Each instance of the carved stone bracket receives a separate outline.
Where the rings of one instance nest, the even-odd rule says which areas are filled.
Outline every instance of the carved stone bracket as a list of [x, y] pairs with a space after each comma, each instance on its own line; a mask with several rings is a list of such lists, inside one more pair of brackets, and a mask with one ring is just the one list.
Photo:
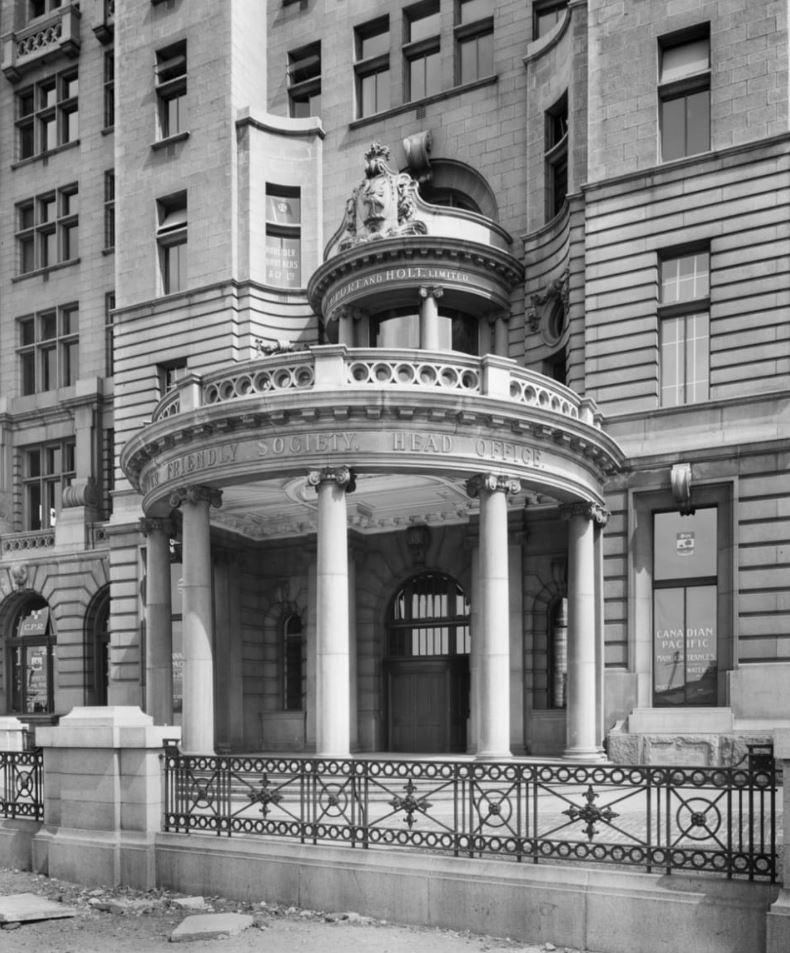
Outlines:
[[531, 295], [526, 315], [529, 328], [534, 334], [539, 331], [544, 320], [551, 312], [554, 304], [558, 302], [562, 305], [564, 319], [568, 316], [570, 298], [569, 281], [569, 269], [565, 268], [561, 275], [548, 284], [542, 294], [536, 293]]
[[520, 480], [490, 473], [488, 474], [479, 474], [469, 479], [466, 483], [466, 491], [468, 496], [472, 498], [478, 498], [483, 490], [490, 493], [503, 492], [507, 495], [517, 494], [521, 488]]
[[569, 519], [575, 516], [582, 516], [593, 521], [602, 526], [606, 525], [610, 515], [604, 507], [594, 503], [581, 501], [565, 504], [559, 507], [560, 516], [564, 519]]
[[356, 487], [355, 476], [354, 472], [350, 467], [344, 466], [330, 468], [323, 468], [319, 470], [313, 470], [308, 473], [307, 479], [307, 483], [312, 486], [317, 487], [323, 483], [332, 482], [336, 483], [338, 487], [345, 489], [346, 493], [350, 493], [354, 491]]
[[671, 485], [673, 496], [681, 515], [693, 515], [695, 511], [691, 495], [692, 473], [691, 464], [687, 463], [674, 464], [671, 471]]
[[220, 490], [209, 486], [201, 485], [196, 485], [178, 488], [171, 493], [169, 499], [170, 505], [175, 508], [179, 507], [184, 503], [195, 503], [207, 501], [211, 507], [220, 508], [222, 501], [222, 494]]
[[64, 508], [70, 508], [82, 506], [95, 507], [98, 503], [99, 498], [98, 489], [95, 481], [93, 477], [89, 477], [80, 480], [74, 479], [70, 485], [64, 488], [62, 496], [62, 504]]
[[430, 131], [422, 131], [403, 139], [403, 145], [409, 170], [418, 183], [429, 182], [432, 174], [430, 163], [430, 154], [432, 147], [432, 137]]

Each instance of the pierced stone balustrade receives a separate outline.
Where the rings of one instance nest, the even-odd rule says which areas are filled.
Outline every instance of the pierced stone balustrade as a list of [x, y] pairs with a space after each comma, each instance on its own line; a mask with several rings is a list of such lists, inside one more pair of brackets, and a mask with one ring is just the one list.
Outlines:
[[414, 391], [435, 391], [494, 398], [574, 420], [581, 419], [600, 428], [600, 420], [591, 402], [581, 398], [568, 388], [538, 373], [520, 367], [512, 360], [492, 356], [476, 357], [453, 353], [378, 349], [352, 349], [331, 345], [275, 355], [232, 366], [200, 378], [191, 374], [161, 400], [153, 415], [153, 422], [176, 416], [187, 410], [239, 401], [253, 401], [297, 391], [336, 389], [340, 393], [371, 389]]

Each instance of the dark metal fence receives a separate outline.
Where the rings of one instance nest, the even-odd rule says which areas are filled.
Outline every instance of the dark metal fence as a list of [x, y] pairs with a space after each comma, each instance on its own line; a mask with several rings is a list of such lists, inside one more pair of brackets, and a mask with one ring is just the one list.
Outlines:
[[294, 838], [305, 844], [331, 843], [363, 848], [415, 849], [461, 856], [488, 856], [519, 861], [561, 861], [638, 866], [649, 871], [711, 871], [725, 876], [774, 881], [777, 875], [777, 779], [773, 756], [751, 756], [736, 768], [700, 768], [663, 766], [573, 765], [560, 763], [337, 759], [182, 755], [174, 744], [165, 745], [165, 831]]
[[43, 801], [43, 757], [40, 749], [19, 751], [0, 751], [0, 818], [16, 819], [21, 818], [43, 821], [44, 808]]

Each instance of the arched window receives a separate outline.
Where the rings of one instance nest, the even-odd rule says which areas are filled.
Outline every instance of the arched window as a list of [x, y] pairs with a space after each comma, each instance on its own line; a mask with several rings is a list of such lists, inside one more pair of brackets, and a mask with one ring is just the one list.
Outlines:
[[109, 586], [106, 586], [98, 592], [89, 605], [85, 620], [85, 641], [86, 675], [85, 683], [86, 705], [106, 705], [108, 692], [110, 639], [109, 632], [110, 598]]
[[283, 711], [301, 711], [304, 706], [304, 641], [302, 621], [299, 615], [292, 613], [283, 620], [282, 631], [282, 697]]
[[55, 639], [52, 628], [48, 603], [41, 596], [30, 596], [21, 605], [11, 621], [7, 645], [8, 659], [10, 711], [15, 714], [45, 714], [54, 712], [53, 663]]
[[392, 602], [389, 617], [387, 654], [392, 659], [468, 655], [470, 650], [470, 604], [461, 586], [453, 579], [445, 574], [430, 572], [412, 578], [397, 592]]
[[419, 189], [420, 196], [430, 204], [453, 207], [480, 214], [494, 221], [499, 219], [497, 203], [493, 191], [483, 176], [470, 166], [457, 160], [442, 158], [432, 158], [430, 166], [430, 179], [426, 182], [421, 182]]

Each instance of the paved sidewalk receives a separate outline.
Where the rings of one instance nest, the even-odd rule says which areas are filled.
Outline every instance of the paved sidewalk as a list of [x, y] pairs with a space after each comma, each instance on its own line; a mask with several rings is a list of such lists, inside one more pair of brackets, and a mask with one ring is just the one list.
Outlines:
[[[16, 870], [0, 869], [0, 896], [31, 893], [75, 908], [74, 917], [0, 926], [0, 952], [5, 953], [171, 953], [181, 950], [185, 953], [299, 953], [478, 953], [583, 953], [547, 942], [540, 945], [527, 945], [502, 937], [480, 936], [466, 932], [402, 926], [368, 918], [353, 912], [334, 914], [273, 905], [237, 903], [219, 898], [189, 898], [159, 890], [146, 892], [99, 888], [93, 889]], [[212, 913], [241, 914], [250, 917], [253, 924], [238, 935], [225, 938], [193, 939], [174, 947], [169, 937], [188, 918]]]

